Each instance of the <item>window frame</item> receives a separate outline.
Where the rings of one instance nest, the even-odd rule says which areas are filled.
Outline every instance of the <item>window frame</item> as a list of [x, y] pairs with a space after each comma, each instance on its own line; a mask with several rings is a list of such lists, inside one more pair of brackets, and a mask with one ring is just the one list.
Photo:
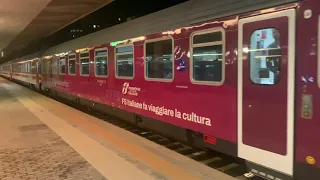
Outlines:
[[27, 65], [27, 73], [30, 73], [31, 71], [30, 62], [28, 60]]
[[[127, 43], [129, 44], [124, 44], [116, 46], [115, 46], [114, 50], [114, 54], [115, 70], [115, 77], [118, 79], [134, 79], [135, 75], [135, 55], [134, 57], [135, 53], [134, 52], [135, 48], [133, 43]], [[126, 55], [128, 54], [132, 54], [133, 56], [133, 73], [132, 77], [120, 76], [117, 75], [117, 55]], [[125, 46], [131, 46], [133, 47], [133, 51], [132, 52], [118, 53], [116, 52], [117, 48], [123, 47], [127, 47]]]
[[[164, 82], [173, 82], [175, 77], [175, 67], [174, 44], [174, 38], [170, 35], [168, 36], [157, 38], [149, 39], [145, 40], [144, 45], [144, 77], [146, 81]], [[148, 78], [147, 75], [147, 68], [146, 49], [146, 45], [147, 43], [163, 41], [170, 39], [172, 42], [172, 73], [172, 77], [171, 79], [159, 78]]]
[[318, 75], [317, 79], [318, 77], [318, 86], [320, 89], [320, 14], [318, 17], [318, 55], [317, 53], [318, 58], [317, 63], [318, 63], [317, 67]]
[[[53, 57], [52, 60], [52, 65], [51, 70], [52, 68], [52, 74], [57, 75], [59, 71], [58, 66], [59, 68], [59, 59], [57, 57]], [[54, 65], [55, 60], [57, 62], [56, 67]], [[55, 68], [55, 71], [54, 73], [53, 68]], [[28, 70], [27, 71], [28, 73]]]
[[[69, 73], [71, 72], [69, 66], [69, 61], [72, 60], [70, 61], [75, 61], [75, 65], [76, 67], [76, 53], [71, 53], [73, 54], [69, 54], [68, 57], [68, 75], [72, 76], [76, 76], [77, 72], [77, 68], [75, 67], [75, 73], [73, 74]], [[72, 56], [74, 55], [75, 57], [70, 59], [69, 57]]]
[[22, 64], [21, 67], [21, 73], [24, 73], [24, 69], [25, 65], [24, 63], [20, 63]]
[[[189, 77], [192, 84], [202, 85], [219, 86], [223, 85], [225, 81], [225, 53], [226, 45], [225, 30], [221, 27], [217, 27], [215, 28], [208, 29], [204, 30], [194, 31], [190, 36], [190, 51], [189, 49], [190, 54], [189, 61], [190, 71], [190, 75]], [[193, 76], [194, 68], [193, 61], [194, 63], [193, 56], [193, 48], [200, 47], [212, 46], [214, 45], [222, 45], [222, 71], [221, 80], [220, 82], [212, 81], [204, 81], [194, 80]], [[215, 32], [221, 32], [222, 38], [222, 40], [221, 41], [209, 42], [197, 44], [194, 45], [193, 42], [194, 36], [199, 35], [209, 34]]]
[[[109, 76], [109, 49], [106, 47], [102, 48], [98, 48], [94, 50], [94, 65], [95, 77], [106, 78]], [[100, 58], [98, 57], [107, 57], [107, 75], [97, 75], [96, 62], [96, 58]], [[104, 55], [100, 55], [96, 56], [96, 52], [99, 51], [104, 51], [102, 50], [107, 50], [107, 54], [106, 56]]]
[[[80, 53], [79, 54], [79, 66], [80, 70], [79, 68], [80, 72], [80, 76], [87, 77], [89, 77], [91, 72], [91, 65], [90, 67], [91, 62], [90, 55], [90, 51], [84, 51]], [[82, 65], [81, 61], [84, 59], [88, 59], [87, 58], [89, 59], [89, 74], [83, 74], [82, 71]], [[86, 57], [81, 57], [81, 54], [85, 54], [88, 53], [88, 56]]]
[[[254, 82], [251, 78], [251, 53], [250, 48], [248, 53], [249, 67], [249, 79], [251, 83], [255, 85], [266, 86], [273, 86], [277, 85], [280, 81], [280, 75], [282, 67], [281, 62], [279, 64], [280, 69], [279, 78], [278, 82], [276, 82], [273, 84], [263, 84]], [[279, 28], [278, 28], [274, 26], [269, 26], [267, 27], [256, 29], [253, 31], [251, 33], [249, 40], [250, 44], [249, 44], [251, 47], [251, 40], [252, 36], [256, 31], [270, 29], [274, 29], [278, 31], [280, 35], [280, 37], [282, 36], [280, 32]], [[282, 52], [281, 41], [279, 42], [280, 48], [279, 47], [280, 51], [280, 59], [281, 57], [280, 61], [282, 61], [282, 56], [283, 58]], [[264, 49], [266, 49], [265, 47]], [[289, 39], [289, 36], [288, 37]]]
[[[67, 70], [66, 63], [67, 63], [66, 56], [63, 56], [59, 57], [59, 70], [58, 70], [60, 75], [66, 75]], [[65, 73], [62, 73], [61, 70], [61, 60], [64, 60], [65, 62], [65, 67], [64, 70], [65, 68]]]

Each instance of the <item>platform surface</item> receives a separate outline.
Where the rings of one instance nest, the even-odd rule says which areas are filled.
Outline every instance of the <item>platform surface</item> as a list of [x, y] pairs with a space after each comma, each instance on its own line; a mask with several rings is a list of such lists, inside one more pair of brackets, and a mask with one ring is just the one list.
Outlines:
[[168, 149], [125, 130], [86, 114], [5, 79], [0, 77], [0, 180], [13, 179], [21, 180], [28, 179], [71, 179], [80, 180], [84, 179], [103, 180], [187, 180], [191, 179], [218, 180], [235, 180], [231, 177]]

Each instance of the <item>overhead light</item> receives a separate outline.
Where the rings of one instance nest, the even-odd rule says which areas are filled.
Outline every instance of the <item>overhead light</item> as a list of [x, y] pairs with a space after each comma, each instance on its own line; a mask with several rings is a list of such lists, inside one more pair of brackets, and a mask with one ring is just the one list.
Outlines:
[[1, 53], [1, 57], [4, 57], [4, 51], [2, 49]]
[[118, 18], [119, 21], [121, 21], [121, 18]]
[[93, 28], [96, 28], [96, 25], [93, 25]]

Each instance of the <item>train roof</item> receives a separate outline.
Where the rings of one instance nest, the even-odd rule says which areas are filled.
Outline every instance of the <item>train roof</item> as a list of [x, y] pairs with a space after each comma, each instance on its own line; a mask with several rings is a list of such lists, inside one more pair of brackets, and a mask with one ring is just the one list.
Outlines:
[[73, 40], [65, 42], [60, 44], [38, 52], [19, 58], [13, 61], [18, 61], [21, 59], [32, 59], [38, 57], [46, 56], [88, 47], [104, 44], [110, 42], [118, 41], [137, 37], [159, 32], [175, 29], [206, 21], [219, 18], [226, 17], [243, 13], [262, 9], [299, 1], [297, 0], [191, 0], [186, 2], [160, 11], [135, 19], [112, 27], [106, 28], [97, 32], [83, 36]]

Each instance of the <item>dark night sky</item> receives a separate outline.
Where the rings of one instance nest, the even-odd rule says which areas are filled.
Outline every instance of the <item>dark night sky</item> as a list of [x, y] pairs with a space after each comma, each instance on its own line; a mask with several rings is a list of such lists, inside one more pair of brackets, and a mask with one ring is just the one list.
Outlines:
[[[179, 4], [188, 0], [115, 0], [115, 1], [91, 14], [83, 18], [61, 30], [47, 38], [42, 40], [47, 44], [54, 45], [76, 38], [114, 25], [125, 22], [129, 18], [137, 18], [157, 11]], [[96, 25], [94, 29], [93, 25]]]
[[[94, 32], [117, 24], [126, 22], [128, 17], [132, 19], [140, 17], [187, 1], [189, 0], [116, 0], [102, 8], [64, 28], [53, 34], [38, 41], [32, 43], [23, 49], [13, 53], [7, 58], [9, 59], [33, 53], [38, 51], [41, 49], [48, 48], [55, 45], [89, 34]], [[95, 28], [92, 26], [95, 25]], [[121, 19], [119, 22], [119, 18]]]

